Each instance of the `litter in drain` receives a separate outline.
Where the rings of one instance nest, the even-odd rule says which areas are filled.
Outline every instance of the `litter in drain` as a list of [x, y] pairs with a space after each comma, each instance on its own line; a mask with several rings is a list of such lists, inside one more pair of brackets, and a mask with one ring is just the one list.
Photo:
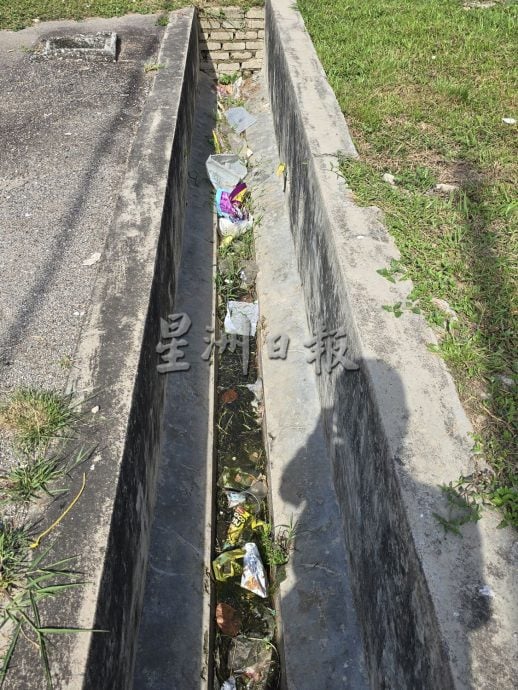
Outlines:
[[108, 61], [115, 61], [117, 50], [117, 34], [114, 32], [99, 32], [90, 34], [72, 34], [45, 38], [42, 56], [48, 58], [69, 58]]

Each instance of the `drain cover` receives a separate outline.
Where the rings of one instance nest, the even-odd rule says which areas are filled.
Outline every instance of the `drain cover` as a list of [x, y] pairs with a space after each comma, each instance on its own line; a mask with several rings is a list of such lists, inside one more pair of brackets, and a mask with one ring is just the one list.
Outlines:
[[112, 61], [116, 61], [117, 34], [114, 32], [99, 32], [90, 34], [73, 34], [51, 37], [45, 40], [42, 53], [43, 57], [52, 58], [74, 58], [79, 59]]

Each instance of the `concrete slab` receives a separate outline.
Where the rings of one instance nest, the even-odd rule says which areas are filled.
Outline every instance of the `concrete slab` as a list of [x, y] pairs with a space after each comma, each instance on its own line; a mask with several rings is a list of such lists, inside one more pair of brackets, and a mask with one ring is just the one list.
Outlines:
[[73, 58], [81, 60], [94, 60], [115, 61], [117, 54], [117, 43], [118, 39], [117, 35], [114, 31], [108, 32], [106, 31], [86, 34], [80, 33], [73, 35], [57, 35], [47, 38], [43, 42], [42, 57], [49, 59], [68, 59]]
[[[22, 384], [57, 389], [64, 387], [98, 272], [110, 272], [104, 250], [129, 152], [154, 75], [144, 73], [144, 64], [156, 59], [163, 28], [156, 27], [156, 16], [133, 16], [116, 19], [42, 23], [20, 32], [0, 31], [0, 140], [0, 225], [0, 378], [2, 391]], [[119, 63], [89, 63], [73, 60], [35, 62], [28, 51], [46, 36], [117, 31], [121, 39]], [[89, 265], [88, 260], [98, 252], [101, 259]]]

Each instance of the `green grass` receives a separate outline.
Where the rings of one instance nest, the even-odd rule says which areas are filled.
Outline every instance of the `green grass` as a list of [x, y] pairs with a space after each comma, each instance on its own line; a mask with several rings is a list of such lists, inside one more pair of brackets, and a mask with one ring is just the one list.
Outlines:
[[89, 17], [108, 17], [119, 16], [129, 13], [138, 13], [143, 14], [170, 11], [191, 5], [206, 9], [214, 7], [237, 6], [247, 8], [264, 5], [264, 0], [194, 0], [190, 2], [186, 0], [41, 0], [0, 0], [0, 29], [7, 29], [18, 30], [30, 25], [35, 18], [42, 21], [62, 19], [72, 19], [79, 20]]
[[31, 561], [25, 557], [23, 578], [4, 590], [4, 596], [0, 604], [0, 629], [7, 644], [0, 669], [0, 689], [7, 677], [15, 651], [22, 636], [38, 650], [42, 666], [42, 672], [45, 686], [50, 690], [54, 687], [52, 679], [48, 649], [50, 636], [83, 632], [89, 632], [84, 629], [47, 626], [42, 623], [40, 607], [43, 602], [83, 585], [84, 583], [76, 580], [75, 574], [70, 567], [75, 558], [69, 558], [53, 562], [46, 562], [50, 549], [46, 549]]
[[10, 592], [19, 585], [23, 579], [28, 567], [28, 554], [29, 536], [26, 530], [22, 527], [16, 528], [8, 524], [2, 524], [0, 531], [0, 593]]
[[[478, 450], [482, 452], [495, 473], [481, 475], [473, 492], [502, 509], [505, 523], [518, 525], [517, 419], [517, 389], [502, 382], [501, 375], [517, 381], [516, 342], [518, 243], [517, 203], [516, 126], [501, 123], [503, 117], [518, 117], [514, 42], [518, 5], [502, 2], [493, 8], [465, 10], [459, 0], [384, 0], [356, 3], [345, 0], [301, 0], [297, 3], [347, 121], [360, 154], [360, 161], [343, 160], [340, 169], [361, 205], [378, 205], [385, 213], [387, 226], [402, 253], [398, 266], [378, 267], [389, 281], [410, 277], [415, 287], [407, 304], [385, 305], [396, 317], [405, 318], [405, 311], [422, 311], [439, 335], [438, 353], [445, 359], [456, 380], [460, 396], [474, 425]], [[432, 298], [445, 299], [458, 315], [458, 321], [448, 320], [432, 302]], [[457, 184], [458, 191], [445, 197], [431, 192], [436, 182]], [[386, 171], [396, 176], [396, 187], [383, 181], [382, 176]]]
[[70, 397], [54, 391], [48, 391], [31, 388], [19, 388], [11, 393], [5, 402], [0, 405], [0, 430], [12, 436], [16, 447], [24, 453], [30, 453], [40, 448], [46, 447], [53, 439], [62, 437], [70, 427], [77, 419], [77, 412], [71, 403]]
[[28, 458], [10, 469], [5, 477], [0, 477], [0, 496], [4, 495], [3, 500], [12, 503], [27, 503], [40, 497], [42, 493], [52, 496], [56, 495], [56, 490], [51, 490], [51, 485], [64, 477], [68, 471], [68, 465], [60, 456], [49, 456], [37, 454], [35, 458]]
[[[35, 648], [41, 661], [45, 687], [53, 688], [48, 650], [50, 635], [80, 632], [80, 629], [43, 626], [39, 607], [43, 600], [61, 595], [83, 584], [75, 581], [74, 574], [67, 568], [72, 558], [44, 565], [49, 550], [39, 551], [40, 542], [59, 522], [79, 498], [84, 487], [84, 477], [81, 491], [56, 521], [33, 541], [27, 528], [23, 523], [25, 512], [15, 509], [21, 503], [26, 504], [39, 498], [43, 492], [53, 496], [67, 489], [53, 490], [51, 485], [63, 478], [77, 465], [88, 457], [81, 449], [72, 459], [63, 447], [67, 440], [65, 434], [80, 419], [70, 397], [56, 392], [33, 389], [17, 389], [6, 399], [0, 408], [0, 433], [13, 444], [13, 450], [19, 455], [18, 462], [0, 478], [0, 504], [2, 511], [8, 506], [13, 517], [6, 519], [3, 512], [0, 521], [0, 627], [3, 643], [3, 656], [0, 668], [0, 688], [7, 678], [18, 643], [23, 638]], [[23, 648], [22, 655], [27, 656], [27, 648]], [[58, 444], [50, 444], [55, 438]]]

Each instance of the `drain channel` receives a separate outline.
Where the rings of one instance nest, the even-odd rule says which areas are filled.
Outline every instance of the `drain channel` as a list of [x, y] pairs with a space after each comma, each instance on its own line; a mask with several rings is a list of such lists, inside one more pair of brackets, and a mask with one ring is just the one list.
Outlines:
[[[215, 605], [214, 678], [215, 686], [230, 690], [234, 689], [275, 690], [280, 684], [280, 661], [276, 646], [277, 620], [273, 600], [273, 595], [289, 557], [291, 535], [289, 526], [275, 529], [270, 521], [265, 450], [262, 433], [262, 382], [258, 374], [257, 343], [256, 339], [257, 303], [255, 280], [257, 273], [254, 248], [254, 229], [260, 221], [253, 221], [253, 189], [241, 189], [238, 206], [247, 223], [230, 225], [225, 219], [219, 219], [216, 285], [218, 338], [214, 343], [219, 351], [215, 358], [217, 365], [217, 397], [215, 422], [216, 466], [217, 477], [215, 542], [212, 569], [215, 580]], [[214, 132], [215, 148], [220, 153], [226, 153], [241, 143], [222, 116]], [[240, 90], [246, 86], [239, 80], [236, 84], [218, 85], [218, 110], [222, 113], [232, 106], [241, 105]], [[246, 141], [242, 139], [243, 152], [241, 159], [246, 158]]]

